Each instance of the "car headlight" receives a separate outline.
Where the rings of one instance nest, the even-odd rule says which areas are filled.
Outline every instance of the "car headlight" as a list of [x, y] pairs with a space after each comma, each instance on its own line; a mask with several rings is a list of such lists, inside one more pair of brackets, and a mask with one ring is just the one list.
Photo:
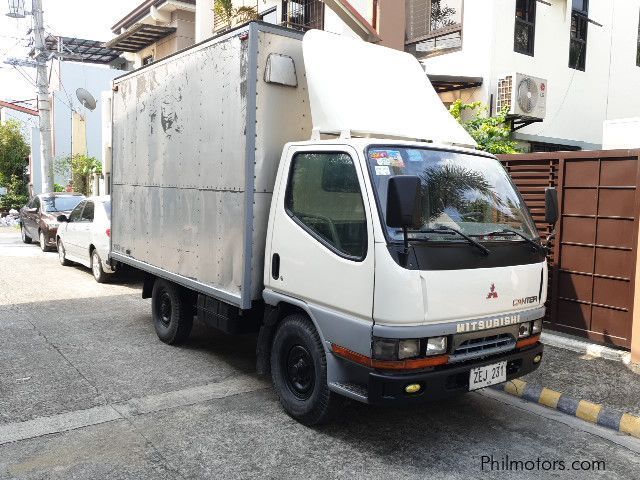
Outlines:
[[532, 334], [537, 334], [541, 333], [543, 324], [543, 320], [541, 319], [539, 319], [532, 322]]
[[527, 323], [523, 323], [519, 324], [519, 330], [518, 337], [521, 338], [525, 338], [530, 336], [531, 334], [531, 322], [525, 322]]
[[374, 337], [373, 342], [372, 348], [372, 352], [373, 358], [380, 360], [397, 360], [397, 352], [398, 340], [394, 339], [390, 339]]
[[427, 356], [443, 354], [447, 352], [447, 339], [446, 335], [441, 337], [434, 337], [427, 339], [426, 354]]
[[420, 343], [419, 339], [409, 339], [405, 340], [400, 340], [398, 348], [398, 358], [402, 360], [403, 359], [418, 357], [420, 353]]

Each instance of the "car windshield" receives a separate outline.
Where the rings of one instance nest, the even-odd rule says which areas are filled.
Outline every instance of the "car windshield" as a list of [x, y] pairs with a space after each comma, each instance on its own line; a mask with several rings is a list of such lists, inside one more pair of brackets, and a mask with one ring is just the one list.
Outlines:
[[[387, 192], [389, 177], [397, 175], [415, 175], [421, 178], [422, 212], [422, 227], [412, 232], [409, 238], [426, 238], [447, 241], [461, 241], [460, 236], [445, 232], [446, 228], [455, 229], [480, 241], [523, 241], [519, 234], [533, 240], [538, 238], [537, 230], [523, 201], [503, 167], [494, 159], [481, 156], [422, 148], [405, 148], [377, 147], [369, 150], [368, 155], [370, 169], [383, 217], [386, 215]], [[403, 238], [402, 231], [395, 228], [387, 228], [389, 237], [395, 241]], [[440, 227], [441, 232], [433, 232]]]
[[62, 196], [42, 197], [43, 203], [43, 210], [48, 213], [70, 211], [74, 209], [77, 205], [85, 197], [79, 196]]

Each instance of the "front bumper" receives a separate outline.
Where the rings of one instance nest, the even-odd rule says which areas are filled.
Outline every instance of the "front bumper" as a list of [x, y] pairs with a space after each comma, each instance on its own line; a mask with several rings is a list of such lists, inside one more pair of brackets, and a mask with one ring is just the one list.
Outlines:
[[43, 233], [45, 240], [46, 246], [49, 247], [56, 247], [57, 245], [57, 228], [50, 228], [45, 226], [41, 226], [41, 229]]
[[[507, 361], [507, 381], [520, 377], [537, 369], [540, 363], [534, 363], [534, 357], [543, 353], [544, 347], [540, 342], [530, 347], [476, 361], [471, 361], [460, 364], [448, 365], [417, 373], [385, 373], [359, 367], [368, 371], [367, 378], [368, 386], [363, 386], [366, 391], [367, 403], [381, 405], [413, 405], [446, 398], [469, 391], [469, 382], [470, 370], [474, 368], [489, 365], [502, 361]], [[419, 383], [422, 388], [417, 394], [407, 394], [404, 389], [408, 384]]]

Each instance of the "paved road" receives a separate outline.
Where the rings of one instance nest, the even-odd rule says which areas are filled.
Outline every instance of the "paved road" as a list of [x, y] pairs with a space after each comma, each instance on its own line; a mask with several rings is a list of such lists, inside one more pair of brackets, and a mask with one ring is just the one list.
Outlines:
[[[255, 339], [230, 337], [196, 325], [188, 344], [178, 349], [158, 342], [150, 321], [149, 301], [140, 299], [139, 280], [132, 278], [110, 285], [98, 285], [84, 267], [60, 267], [55, 253], [43, 253], [34, 245], [21, 245], [17, 230], [0, 229], [0, 479], [17, 478], [94, 479], [235, 478], [548, 478], [639, 478], [640, 445], [625, 445], [602, 429], [583, 427], [581, 423], [560, 421], [476, 392], [451, 401], [413, 409], [396, 410], [349, 404], [333, 425], [317, 429], [304, 428], [283, 413], [268, 383], [253, 374]], [[532, 472], [512, 472], [482, 469], [483, 456], [491, 456], [499, 464], [504, 459], [534, 462]], [[605, 470], [598, 473], [571, 470], [573, 461], [604, 461]], [[552, 461], [564, 462], [565, 471], [548, 471]]]

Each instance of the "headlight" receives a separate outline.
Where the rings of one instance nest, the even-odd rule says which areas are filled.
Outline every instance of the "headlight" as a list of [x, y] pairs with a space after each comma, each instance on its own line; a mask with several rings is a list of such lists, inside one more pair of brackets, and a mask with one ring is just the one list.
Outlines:
[[420, 341], [417, 339], [410, 339], [406, 340], [399, 340], [398, 357], [400, 360], [409, 358], [418, 357], [420, 353]]
[[398, 341], [395, 339], [377, 338], [376, 336], [373, 340], [373, 346], [372, 348], [373, 358], [380, 360], [397, 360], [397, 349]]
[[434, 337], [427, 340], [426, 354], [427, 356], [443, 354], [447, 352], [447, 338], [444, 336], [440, 337]]
[[518, 333], [519, 338], [524, 338], [530, 336], [531, 332], [531, 325], [530, 321], [525, 323], [521, 323], [519, 326], [519, 335]]
[[543, 321], [542, 319], [539, 319], [532, 322], [532, 334], [537, 334], [541, 333], [542, 329]]

